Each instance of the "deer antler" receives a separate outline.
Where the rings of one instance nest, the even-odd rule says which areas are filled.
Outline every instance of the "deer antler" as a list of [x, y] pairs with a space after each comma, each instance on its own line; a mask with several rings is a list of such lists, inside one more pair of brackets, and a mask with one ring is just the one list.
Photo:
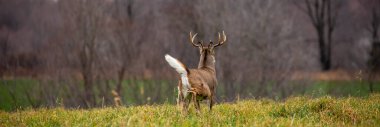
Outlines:
[[215, 47], [222, 45], [226, 42], [227, 39], [225, 34], [223, 30], [222, 35], [223, 33], [222, 37], [223, 36], [222, 38], [219, 32], [218, 33], [218, 44], [212, 46]]
[[190, 32], [190, 40], [191, 44], [195, 47], [200, 47], [204, 45], [200, 42], [197, 43], [199, 44], [195, 44], [194, 42], [195, 38], [197, 35], [197, 33], [193, 35], [192, 36], [192, 32]]

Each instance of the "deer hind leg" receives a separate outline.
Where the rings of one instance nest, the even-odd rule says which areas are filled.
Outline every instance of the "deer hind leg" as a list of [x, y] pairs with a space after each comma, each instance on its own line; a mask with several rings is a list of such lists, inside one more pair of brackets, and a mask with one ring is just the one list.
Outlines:
[[183, 108], [185, 98], [184, 100], [184, 98], [182, 94], [180, 93], [178, 93], [177, 104], [177, 105], [180, 109]]
[[212, 94], [209, 99], [209, 108], [211, 112], [212, 110], [212, 108], [215, 102], [213, 94]]
[[197, 100], [197, 94], [195, 89], [193, 88], [192, 88], [187, 92], [191, 93], [192, 97], [192, 100], [194, 104], [194, 106], [197, 111], [197, 113], [200, 113], [200, 107], [199, 100]]
[[183, 113], [187, 113], [189, 108], [189, 106], [191, 102], [191, 98], [189, 98], [189, 94], [188, 96], [183, 98], [182, 107], [182, 111]]
[[193, 103], [195, 103], [195, 107], [196, 107], [198, 113], [201, 113], [200, 102], [201, 101], [197, 100]]
[[180, 87], [180, 83], [179, 81], [178, 90], [177, 102], [177, 106], [179, 107], [183, 107], [184, 102], [184, 98]]
[[183, 93], [188, 91], [183, 91], [182, 88], [183, 87], [182, 84], [181, 80], [179, 80], [178, 85], [178, 92], [177, 101], [177, 105], [180, 110], [182, 110], [183, 113], [186, 113], [188, 109], [189, 103], [190, 103], [188, 97], [187, 92], [186, 94], [186, 98], [184, 94], [186, 93]]

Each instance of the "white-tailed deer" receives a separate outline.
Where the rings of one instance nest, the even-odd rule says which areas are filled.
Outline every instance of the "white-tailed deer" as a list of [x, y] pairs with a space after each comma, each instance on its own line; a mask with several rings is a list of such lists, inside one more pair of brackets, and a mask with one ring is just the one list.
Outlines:
[[212, 41], [205, 47], [202, 41], [198, 41], [198, 43], [194, 43], [197, 34], [193, 35], [190, 31], [190, 41], [193, 46], [199, 48], [200, 54], [200, 58], [199, 63], [197, 69], [189, 69], [182, 63], [178, 60], [174, 58], [169, 55], [165, 55], [165, 58], [169, 65], [175, 69], [180, 75], [178, 86], [178, 93], [177, 104], [182, 107], [182, 109], [187, 113], [189, 104], [193, 101], [197, 112], [200, 112], [200, 107], [199, 102], [208, 99], [209, 101], [209, 107], [211, 112], [213, 106], [215, 102], [215, 93], [217, 82], [215, 66], [215, 47], [222, 45], [226, 42], [226, 36], [223, 30], [222, 37], [218, 32], [218, 43], [214, 44]]

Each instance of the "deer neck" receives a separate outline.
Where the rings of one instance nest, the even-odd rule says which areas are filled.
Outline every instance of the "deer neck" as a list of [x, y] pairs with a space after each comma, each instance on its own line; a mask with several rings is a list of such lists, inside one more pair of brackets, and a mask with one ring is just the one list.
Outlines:
[[200, 58], [198, 66], [198, 70], [199, 69], [203, 67], [204, 67], [205, 63], [205, 56], [206, 55], [202, 54], [201, 53]]
[[206, 52], [202, 54], [201, 54], [198, 66], [198, 70], [199, 69], [205, 68], [213, 70], [215, 73], [215, 57], [207, 52]]

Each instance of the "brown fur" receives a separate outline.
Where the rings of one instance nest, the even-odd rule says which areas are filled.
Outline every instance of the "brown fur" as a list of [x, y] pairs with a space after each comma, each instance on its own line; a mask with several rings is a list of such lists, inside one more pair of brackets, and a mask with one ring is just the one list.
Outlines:
[[208, 46], [203, 46], [203, 45], [200, 41], [198, 45], [197, 45], [193, 43], [195, 36], [192, 36], [191, 32], [190, 34], [190, 40], [191, 42], [194, 46], [199, 48], [200, 52], [200, 60], [197, 69], [189, 69], [188, 74], [189, 84], [190, 82], [191, 87], [189, 91], [187, 92], [191, 94], [186, 99], [183, 95], [182, 90], [182, 83], [180, 79], [178, 85], [179, 90], [178, 99], [178, 105], [182, 106], [183, 110], [187, 112], [190, 102], [193, 101], [194, 105], [198, 112], [200, 112], [200, 107], [199, 102], [203, 100], [209, 100], [209, 108], [211, 112], [213, 106], [215, 102], [215, 91], [217, 84], [216, 72], [215, 67], [215, 58], [214, 53], [215, 55], [214, 49], [215, 47], [223, 44], [226, 40], [224, 33], [223, 34], [223, 40], [222, 40], [219, 35], [219, 42], [217, 45], [213, 45], [212, 41]]

